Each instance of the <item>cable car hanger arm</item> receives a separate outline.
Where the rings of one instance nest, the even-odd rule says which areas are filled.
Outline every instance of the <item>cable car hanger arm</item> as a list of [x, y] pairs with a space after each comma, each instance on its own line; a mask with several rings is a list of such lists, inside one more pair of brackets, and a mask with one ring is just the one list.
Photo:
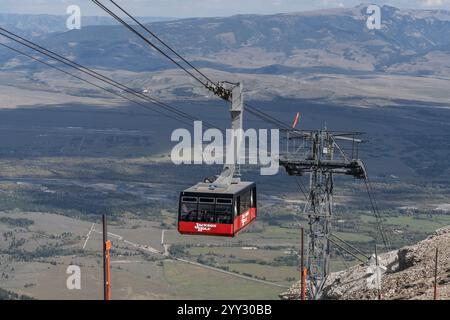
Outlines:
[[[229, 143], [228, 147], [234, 147], [233, 158], [233, 163], [225, 163], [223, 170], [216, 180], [212, 183], [211, 187], [227, 186], [231, 185], [233, 181], [240, 181], [240, 168], [238, 162], [242, 143], [244, 102], [243, 95], [243, 87], [241, 83], [236, 83], [222, 82], [218, 88], [226, 94], [227, 101], [231, 101], [231, 107], [230, 111], [231, 117], [231, 129], [233, 130], [232, 139], [236, 139], [236, 144], [234, 142]], [[231, 85], [231, 88], [227, 88], [223, 85], [226, 84]]]

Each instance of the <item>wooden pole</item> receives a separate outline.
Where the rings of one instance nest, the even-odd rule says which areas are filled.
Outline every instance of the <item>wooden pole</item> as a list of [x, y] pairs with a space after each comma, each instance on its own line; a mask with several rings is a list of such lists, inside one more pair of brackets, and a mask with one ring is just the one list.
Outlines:
[[305, 291], [306, 282], [304, 278], [304, 229], [302, 226], [301, 231], [301, 255], [300, 253], [301, 259], [300, 263], [301, 277], [301, 300], [306, 300]]
[[434, 279], [434, 300], [437, 300], [438, 298], [437, 282], [438, 272], [438, 263], [439, 251], [437, 247], [436, 249], [435, 262]]
[[375, 243], [375, 250], [376, 268], [376, 276], [377, 286], [378, 296], [378, 300], [382, 300], [381, 287], [381, 280], [379, 267], [378, 254], [377, 250], [377, 246]]
[[102, 215], [103, 231], [103, 260], [104, 282], [104, 300], [110, 300], [111, 298], [110, 285], [110, 255], [111, 243], [108, 239], [107, 234], [107, 220], [106, 215]]

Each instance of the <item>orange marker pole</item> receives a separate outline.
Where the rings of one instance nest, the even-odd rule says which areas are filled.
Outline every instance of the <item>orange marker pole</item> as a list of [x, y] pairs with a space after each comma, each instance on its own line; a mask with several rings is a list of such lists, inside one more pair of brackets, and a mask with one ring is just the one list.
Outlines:
[[110, 255], [111, 243], [107, 238], [107, 222], [106, 215], [103, 215], [102, 219], [103, 225], [103, 255], [104, 278], [104, 300], [110, 300], [111, 298], [110, 285]]
[[110, 283], [111, 285], [110, 278], [110, 256], [111, 242], [108, 240], [106, 243], [106, 272], [107, 278], [106, 276], [107, 294], [107, 299], [105, 300], [111, 300], [111, 288]]
[[299, 120], [299, 116], [300, 116], [299, 112], [298, 112], [295, 119], [293, 126], [293, 129], [295, 129]]
[[302, 278], [303, 282], [302, 295], [302, 300], [306, 300], [306, 288], [307, 274], [307, 270], [306, 266], [303, 270]]

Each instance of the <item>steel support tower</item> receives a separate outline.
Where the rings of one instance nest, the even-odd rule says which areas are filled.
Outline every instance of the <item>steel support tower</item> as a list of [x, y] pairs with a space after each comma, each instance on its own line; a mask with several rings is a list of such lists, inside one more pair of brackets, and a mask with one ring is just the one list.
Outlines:
[[361, 133], [334, 132], [326, 130], [311, 131], [289, 130], [286, 134], [287, 151], [280, 156], [280, 165], [284, 167], [288, 175], [299, 176], [309, 175], [309, 191], [303, 213], [307, 217], [309, 226], [309, 235], [306, 255], [308, 275], [307, 288], [309, 299], [320, 299], [323, 287], [329, 273], [330, 257], [330, 239], [332, 226], [334, 175], [349, 175], [359, 179], [366, 179], [366, 171], [363, 163], [358, 157], [358, 145], [363, 141], [357, 138]]

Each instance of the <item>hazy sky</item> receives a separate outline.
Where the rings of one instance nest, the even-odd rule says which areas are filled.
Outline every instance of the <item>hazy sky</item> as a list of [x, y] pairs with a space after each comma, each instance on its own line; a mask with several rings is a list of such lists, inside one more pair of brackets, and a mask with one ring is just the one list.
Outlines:
[[[255, 13], [266, 14], [284, 12], [291, 12], [334, 7], [344, 7], [353, 6], [369, 1], [355, 0], [114, 0], [125, 7], [135, 15], [144, 16], [192, 17], [197, 16], [225, 16], [244, 13]], [[89, 0], [0, 0], [0, 12], [7, 13], [34, 13], [65, 14], [67, 7], [73, 4], [80, 6], [84, 15], [101, 15], [102, 11]], [[389, 4], [397, 7], [416, 8], [433, 8], [450, 9], [450, 0], [374, 0], [369, 3], [382, 4]], [[108, 0], [102, 0], [104, 3]]]

